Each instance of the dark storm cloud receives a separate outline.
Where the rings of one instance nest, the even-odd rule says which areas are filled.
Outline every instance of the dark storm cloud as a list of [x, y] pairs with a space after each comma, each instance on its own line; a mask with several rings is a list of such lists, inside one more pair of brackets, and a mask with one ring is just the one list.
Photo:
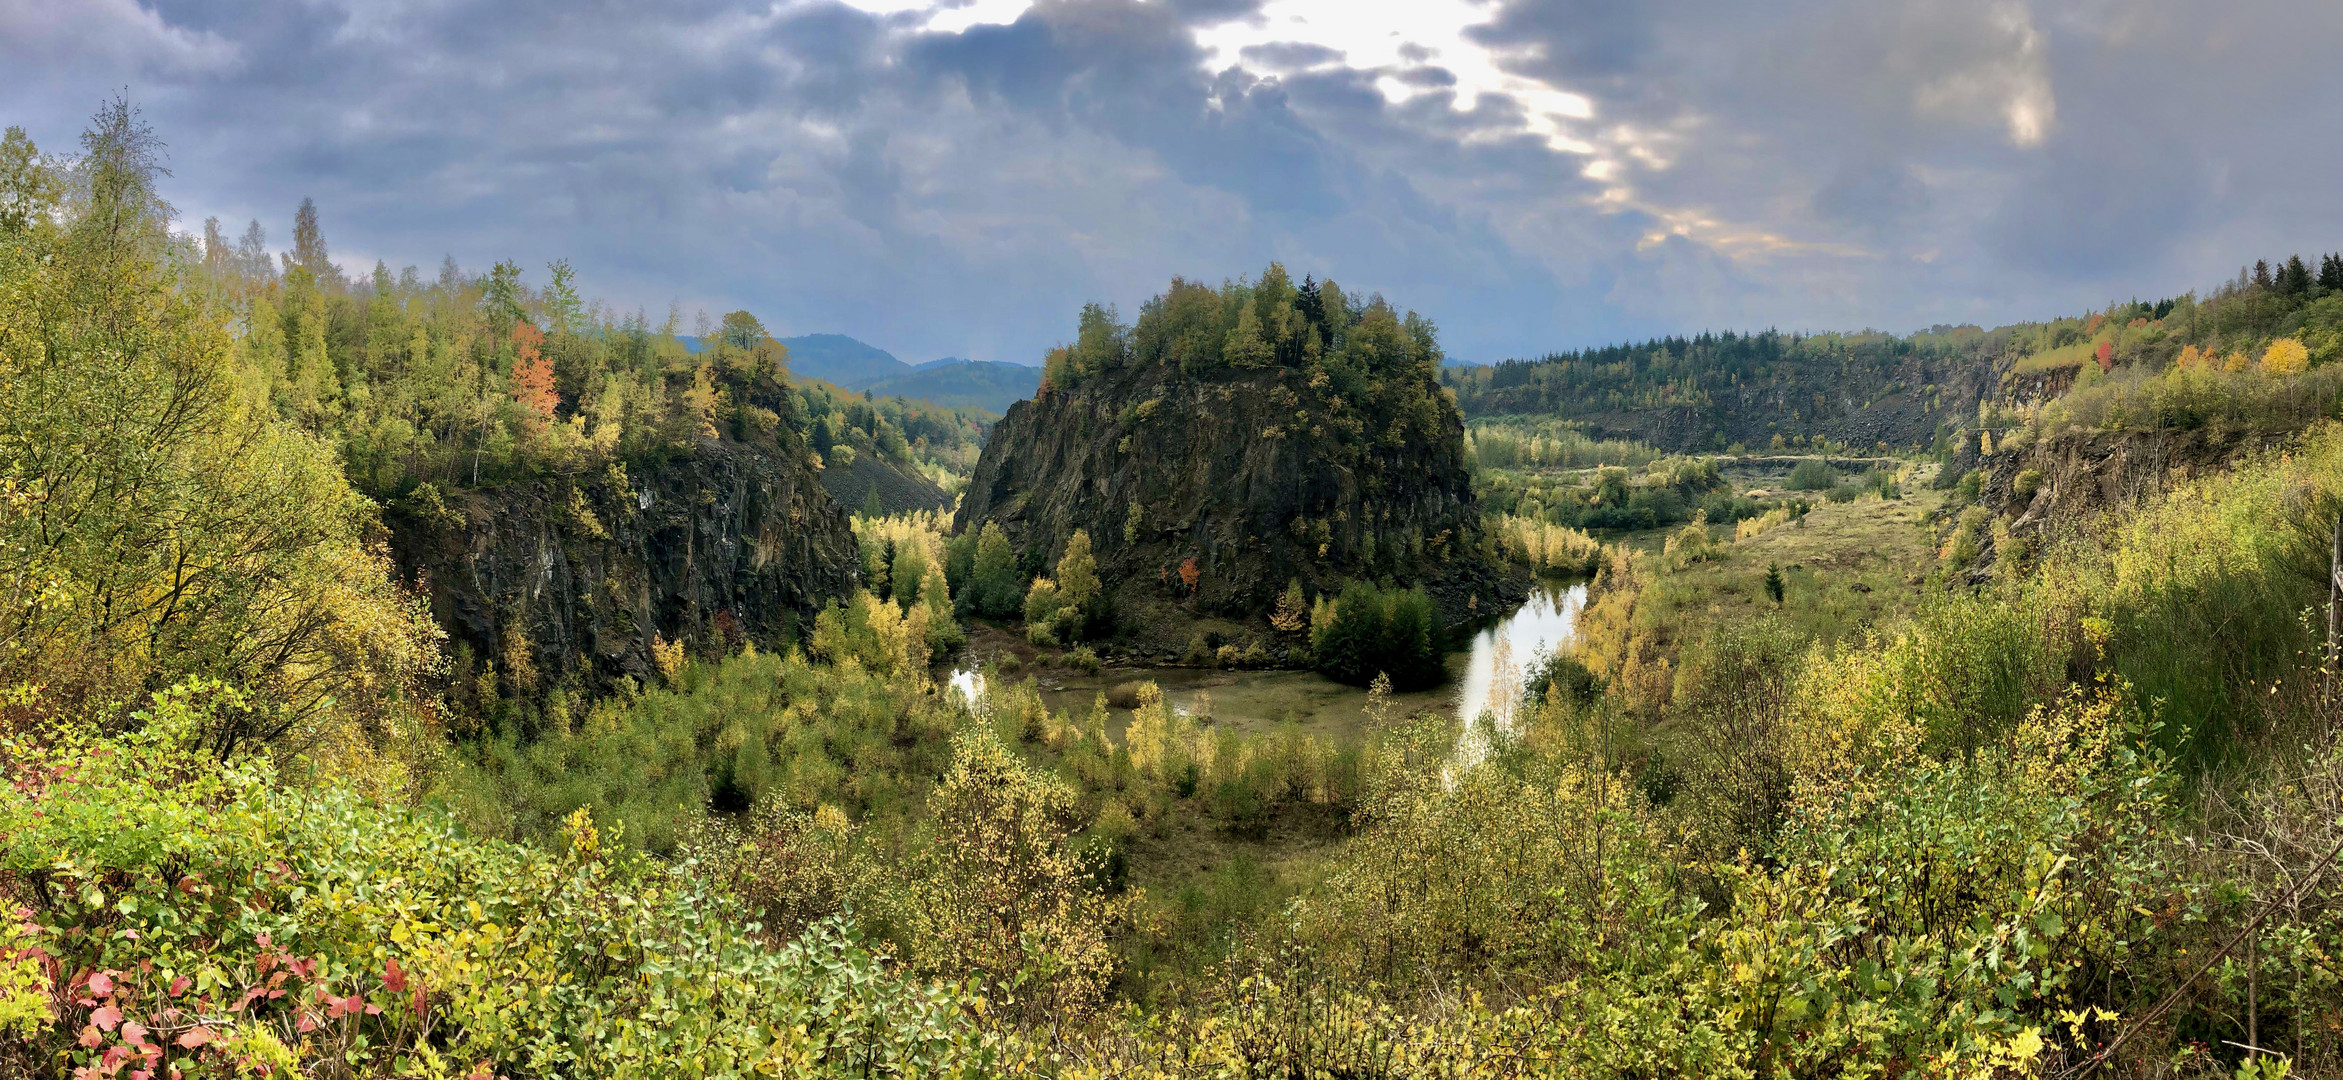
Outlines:
[[1514, 73], [1587, 97], [1594, 113], [1548, 141], [1521, 94], [1462, 82], [1463, 58], [1420, 42], [1377, 71], [1317, 40], [1253, 44], [1216, 71], [1196, 31], [1257, 10], [1257, 0], [1044, 0], [1012, 23], [924, 34], [922, 14], [879, 16], [827, 1], [560, 4], [551, 0], [91, 0], [71, 5], [0, 1], [0, 122], [24, 124], [45, 147], [65, 150], [102, 95], [125, 86], [171, 146], [171, 196], [190, 217], [260, 218], [283, 244], [298, 199], [316, 196], [334, 249], [353, 272], [372, 265], [573, 261], [590, 291], [629, 307], [750, 308], [786, 331], [840, 330], [920, 359], [949, 354], [1028, 361], [1066, 334], [1082, 299], [1135, 304], [1175, 272], [1208, 279], [1257, 271], [1268, 260], [1390, 296], [1439, 320], [1452, 355], [1475, 360], [1661, 331], [1733, 326], [1898, 326], [2035, 316], [2211, 282], [2254, 256], [2341, 246], [2339, 103], [2322, 85], [2343, 15], [2322, 5], [2109, 0], [1796, 0], [1774, 5], [1507, 0], [1469, 34]]

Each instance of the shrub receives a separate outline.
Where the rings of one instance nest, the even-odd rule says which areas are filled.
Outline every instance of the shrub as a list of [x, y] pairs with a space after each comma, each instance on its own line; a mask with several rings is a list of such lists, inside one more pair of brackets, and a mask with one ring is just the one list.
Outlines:
[[1141, 705], [1146, 691], [1152, 684], [1132, 681], [1117, 684], [1108, 689], [1104, 695], [1107, 703], [1113, 707], [1123, 709], [1136, 709]]
[[1696, 515], [1695, 519], [1671, 534], [1664, 543], [1663, 554], [1672, 567], [1681, 568], [1693, 563], [1711, 560], [1723, 555], [1711, 535], [1704, 515]]
[[1023, 604], [1023, 615], [1028, 627], [1028, 635], [1042, 634], [1056, 640], [1051, 630], [1065, 604], [1056, 582], [1049, 577], [1037, 577], [1026, 594]]
[[1784, 486], [1792, 490], [1817, 491], [1829, 489], [1839, 482], [1839, 474], [1821, 459], [1809, 459], [1801, 460], [1790, 472]]
[[32, 913], [21, 928], [58, 972], [32, 1042], [44, 1061], [111, 1076], [125, 1058], [158, 1075], [217, 1076], [259, 1067], [276, 1075], [614, 1075], [784, 1072], [802, 1075], [862, 1075], [875, 1065], [957, 1073], [979, 1067], [968, 997], [904, 980], [838, 922], [819, 923], [789, 946], [771, 948], [725, 914], [729, 906], [689, 864], [668, 868], [605, 842], [585, 812], [572, 813], [558, 854], [468, 837], [442, 812], [387, 809], [334, 784], [280, 788], [265, 762], [241, 757], [226, 764], [193, 752], [192, 734], [223, 697], [215, 687], [191, 683], [157, 699], [140, 734], [43, 751], [12, 745], [13, 783], [0, 786], [0, 871]]
[[2019, 499], [2031, 499], [2040, 489], [2043, 479], [2043, 473], [2038, 469], [2028, 467], [2017, 473], [2012, 482], [2012, 494]]

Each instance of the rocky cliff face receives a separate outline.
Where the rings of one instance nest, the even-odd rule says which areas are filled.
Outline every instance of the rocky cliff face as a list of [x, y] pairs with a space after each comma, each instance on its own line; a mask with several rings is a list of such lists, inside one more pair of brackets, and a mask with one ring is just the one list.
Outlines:
[[2024, 445], [2002, 448], [1977, 462], [1985, 477], [1980, 494], [1987, 508], [2007, 521], [2013, 536], [2045, 535], [2085, 523], [2102, 512], [2135, 506], [2167, 490], [2169, 485], [2229, 469], [2240, 456], [2266, 444], [2265, 439], [2250, 434], [2204, 429], [2137, 432], [2069, 432]]
[[1191, 377], [1168, 365], [1138, 365], [1014, 404], [988, 440], [956, 518], [962, 530], [997, 522], [1023, 554], [1027, 569], [1047, 571], [1076, 529], [1088, 529], [1124, 634], [1167, 636], [1180, 613], [1258, 620], [1292, 579], [1314, 593], [1335, 591], [1353, 577], [1425, 584], [1452, 623], [1518, 596], [1526, 583], [1508, 579], [1488, 561], [1463, 452], [1461, 420], [1447, 396], [1425, 375], [1402, 416], [1373, 424], [1332, 390], [1326, 376], [1295, 367], [1238, 369]]
[[[859, 554], [846, 514], [826, 493], [793, 434], [761, 441], [703, 438], [688, 455], [633, 463], [574, 480], [552, 479], [401, 500], [385, 513], [401, 571], [426, 589], [434, 614], [458, 645], [515, 681], [549, 687], [568, 680], [593, 688], [625, 675], [648, 680], [656, 668], [649, 649], [655, 635], [700, 647], [751, 640], [777, 646], [821, 606], [855, 587]], [[516, 679], [515, 657], [526, 657], [537, 677]]]
[[952, 497], [915, 469], [863, 453], [845, 467], [832, 460], [820, 475], [821, 483], [835, 502], [850, 511], [864, 511], [874, 500], [881, 512], [887, 514], [950, 509]]

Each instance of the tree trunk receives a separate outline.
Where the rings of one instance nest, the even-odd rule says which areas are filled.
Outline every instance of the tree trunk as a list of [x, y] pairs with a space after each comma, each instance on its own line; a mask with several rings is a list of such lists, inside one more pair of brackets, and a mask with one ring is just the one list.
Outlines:
[[2343, 661], [2343, 623], [2343, 509], [2338, 511], [2333, 533], [2330, 572], [2330, 601], [2328, 615], [2326, 664], [2330, 687]]

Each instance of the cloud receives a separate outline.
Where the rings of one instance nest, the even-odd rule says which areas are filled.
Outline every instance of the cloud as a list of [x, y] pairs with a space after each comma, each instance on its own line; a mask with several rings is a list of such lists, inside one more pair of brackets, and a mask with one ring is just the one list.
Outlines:
[[171, 147], [171, 198], [193, 217], [261, 218], [281, 240], [300, 197], [316, 196], [339, 257], [364, 266], [571, 259], [589, 292], [650, 311], [748, 308], [784, 332], [845, 331], [903, 354], [1029, 360], [1066, 335], [1084, 299], [1134, 306], [1176, 272], [1209, 280], [1254, 272], [1271, 260], [1415, 307], [1438, 321], [1453, 357], [1484, 360], [1658, 332], [1770, 325], [1823, 328], [2007, 321], [2207, 283], [2254, 257], [2343, 246], [2343, 212], [2331, 195], [2343, 106], [2319, 81], [2343, 30], [2343, 11], [2265, 0], [1806, 0], [1621, 4], [1579, 0], [1435, 0], [1396, 6], [1301, 0], [689, 0], [663, 5], [580, 5], [552, 0], [121, 0], [44, 5], [0, 3], [0, 110], [51, 149], [65, 148], [102, 95], [125, 84]]
[[242, 61], [236, 45], [217, 36], [169, 24], [160, 13], [133, 0], [80, 0], [70, 3], [18, 0], [0, 5], [0, 56], [25, 71], [47, 68], [61, 57], [98, 61], [124, 73], [194, 75], [223, 72], [235, 68]]

